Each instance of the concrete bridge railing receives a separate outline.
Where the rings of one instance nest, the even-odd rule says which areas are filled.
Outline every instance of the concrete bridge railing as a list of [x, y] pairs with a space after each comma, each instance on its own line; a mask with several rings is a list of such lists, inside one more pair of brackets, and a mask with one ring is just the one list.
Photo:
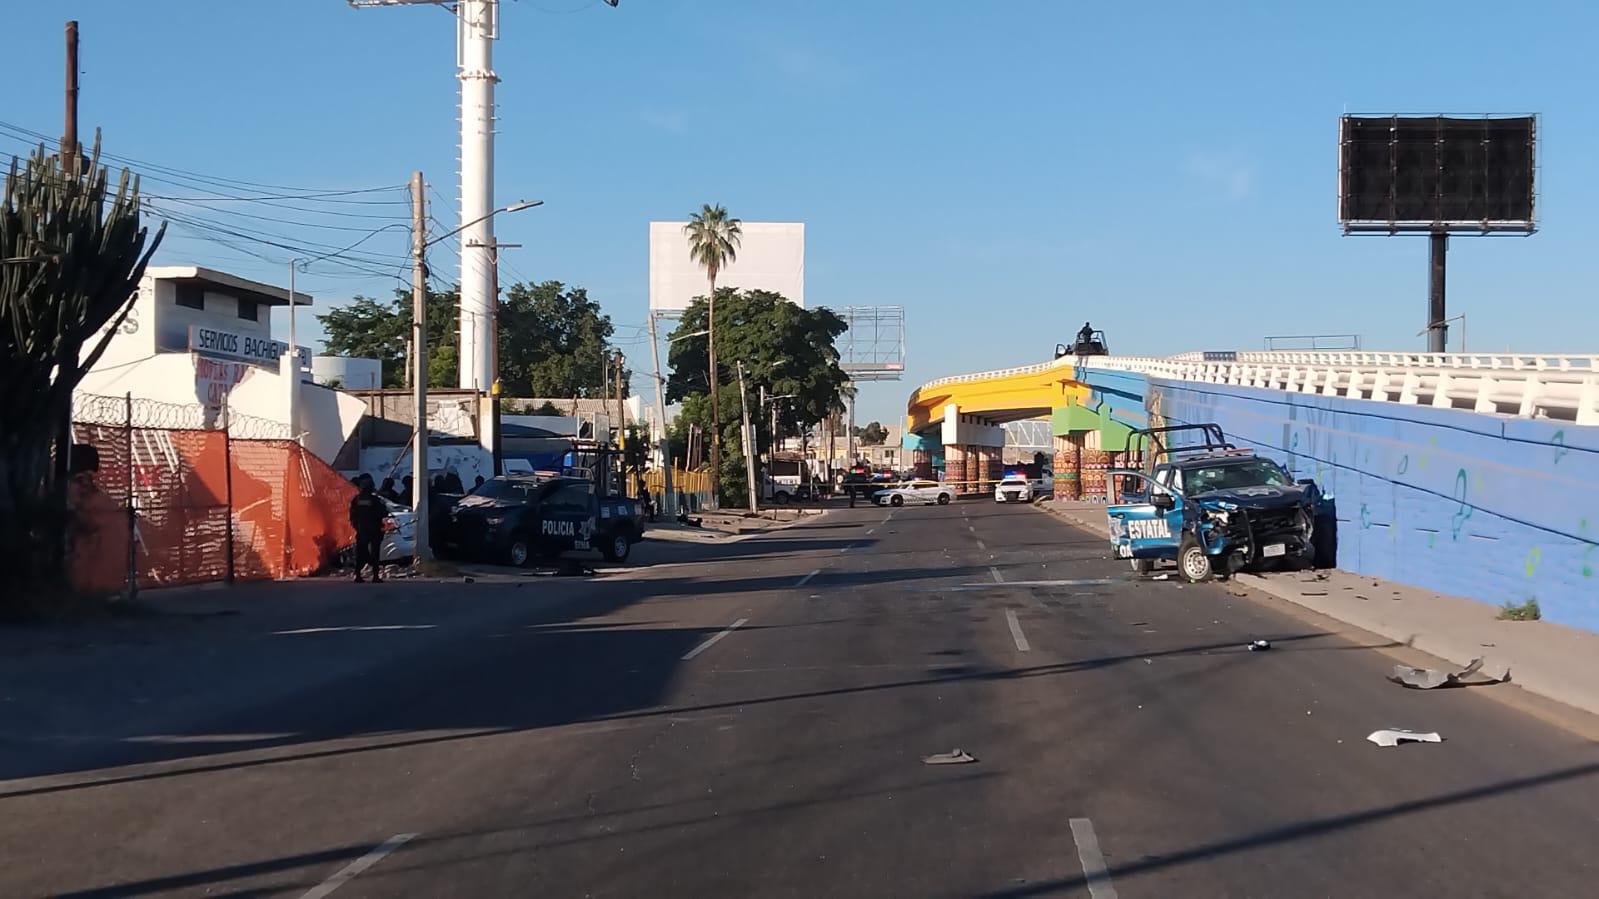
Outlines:
[[[1473, 356], [1469, 354], [1329, 353], [1241, 353], [1234, 361], [1201, 361], [1156, 357], [1084, 357], [1075, 361], [1082, 368], [1133, 371], [1162, 378], [1232, 385], [1474, 411], [1480, 413], [1570, 421], [1585, 425], [1599, 424], [1599, 366], [1586, 367], [1599, 356]], [[1299, 357], [1350, 356], [1349, 360], [1311, 361]]]

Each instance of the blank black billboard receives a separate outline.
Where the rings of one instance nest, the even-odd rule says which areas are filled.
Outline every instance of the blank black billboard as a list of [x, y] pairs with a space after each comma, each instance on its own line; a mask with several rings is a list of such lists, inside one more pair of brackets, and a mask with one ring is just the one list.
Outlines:
[[1341, 119], [1339, 155], [1339, 220], [1349, 230], [1531, 231], [1534, 227], [1535, 117], [1345, 116]]

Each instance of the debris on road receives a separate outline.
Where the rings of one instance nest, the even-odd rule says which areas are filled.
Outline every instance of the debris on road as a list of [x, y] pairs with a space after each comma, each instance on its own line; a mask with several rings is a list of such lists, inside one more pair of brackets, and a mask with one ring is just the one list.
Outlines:
[[[1484, 660], [1479, 657], [1472, 660], [1469, 664], [1459, 671], [1448, 672], [1435, 669], [1414, 667], [1400, 664], [1394, 666], [1393, 673], [1387, 678], [1393, 682], [1409, 688], [1427, 690], [1448, 686], [1464, 686], [1466, 678], [1476, 673], [1482, 668]], [[1497, 678], [1491, 677], [1474, 682], [1482, 685], [1506, 682], [1511, 677], [1508, 668], [1504, 675]]]
[[1323, 590], [1301, 590], [1301, 595], [1306, 596], [1324, 596], [1328, 595], [1327, 591]]
[[1264, 639], [1256, 639], [1247, 645], [1248, 651], [1266, 651], [1271, 649], [1271, 643]]
[[1161, 581], [1167, 580], [1171, 577], [1169, 573], [1161, 573], [1163, 574], [1156, 575], [1151, 578], [1152, 580]]
[[1391, 747], [1396, 746], [1403, 742], [1416, 742], [1439, 743], [1443, 742], [1442, 736], [1435, 732], [1419, 732], [1395, 728], [1374, 731], [1366, 738], [1371, 742], [1382, 747]]
[[475, 578], [469, 575], [463, 577], [463, 582], [468, 584], [475, 583]]
[[926, 756], [922, 760], [925, 765], [943, 765], [972, 763], [977, 761], [974, 757], [957, 747], [949, 752]]

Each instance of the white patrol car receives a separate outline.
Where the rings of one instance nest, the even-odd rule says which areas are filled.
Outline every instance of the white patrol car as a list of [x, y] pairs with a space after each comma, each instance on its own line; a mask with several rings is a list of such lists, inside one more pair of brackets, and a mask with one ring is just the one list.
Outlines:
[[1033, 488], [1031, 483], [1024, 475], [1012, 475], [1004, 478], [996, 486], [994, 492], [995, 503], [1016, 502], [1030, 502], [1033, 495]]
[[877, 505], [903, 506], [907, 503], [920, 503], [944, 505], [951, 503], [954, 495], [952, 490], [933, 480], [912, 480], [893, 485], [877, 492], [874, 498]]

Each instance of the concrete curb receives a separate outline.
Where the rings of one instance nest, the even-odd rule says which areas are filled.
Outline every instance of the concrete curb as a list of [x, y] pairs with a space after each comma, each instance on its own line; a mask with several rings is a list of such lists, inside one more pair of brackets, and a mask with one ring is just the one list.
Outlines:
[[[1529, 693], [1599, 716], [1599, 634], [1545, 621], [1518, 622], [1497, 620], [1498, 607], [1476, 600], [1441, 594], [1338, 569], [1321, 572], [1293, 572], [1235, 575], [1236, 583], [1463, 667], [1479, 656], [1485, 660], [1484, 672], [1496, 675], [1509, 670], [1513, 683]], [[1095, 518], [1078, 509], [1056, 509], [1045, 503], [1038, 508], [1084, 530], [1109, 538], [1102, 510]]]

